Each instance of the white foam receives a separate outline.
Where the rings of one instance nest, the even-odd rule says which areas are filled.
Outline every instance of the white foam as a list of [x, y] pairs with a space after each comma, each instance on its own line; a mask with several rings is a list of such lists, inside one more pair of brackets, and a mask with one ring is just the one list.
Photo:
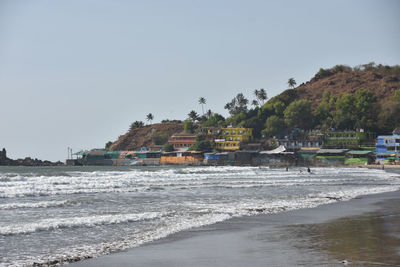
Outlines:
[[62, 201], [49, 201], [29, 202], [19, 202], [3, 204], [0, 204], [0, 210], [18, 209], [23, 208], [41, 208], [54, 207], [58, 207], [66, 205], [69, 201], [68, 200], [64, 200]]
[[27, 234], [36, 232], [41, 231], [46, 231], [63, 228], [82, 227], [91, 227], [99, 225], [103, 225], [116, 224], [136, 221], [153, 219], [158, 218], [162, 216], [162, 214], [155, 212], [144, 212], [146, 213], [132, 214], [123, 214], [103, 215], [99, 215], [83, 217], [61, 218], [43, 219], [35, 222], [14, 224], [0, 227], [0, 235], [6, 235]]

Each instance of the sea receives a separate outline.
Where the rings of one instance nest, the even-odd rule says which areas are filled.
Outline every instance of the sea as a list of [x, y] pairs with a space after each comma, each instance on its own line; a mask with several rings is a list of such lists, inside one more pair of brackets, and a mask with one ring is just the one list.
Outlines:
[[399, 190], [400, 186], [400, 175], [382, 170], [361, 168], [312, 168], [309, 174], [305, 168], [289, 168], [249, 167], [223, 166], [218, 167], [204, 166], [192, 167], [157, 166], [109, 167], [74, 167], [70, 166], [48, 167], [4, 167], [0, 168], [0, 266], [28, 266], [36, 264], [61, 263], [96, 257], [131, 248], [163, 238], [175, 233], [239, 217], [283, 212], [291, 210], [309, 208], [337, 201], [345, 201], [363, 195]]

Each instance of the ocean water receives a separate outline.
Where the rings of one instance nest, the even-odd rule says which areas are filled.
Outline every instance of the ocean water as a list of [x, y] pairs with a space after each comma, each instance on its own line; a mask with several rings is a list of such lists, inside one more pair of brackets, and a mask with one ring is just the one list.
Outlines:
[[347, 200], [361, 195], [400, 190], [400, 175], [378, 170], [347, 168], [312, 168], [312, 173], [307, 173], [304, 168], [292, 168], [287, 171], [281, 168], [253, 167], [169, 167], [0, 167], [0, 266], [12, 266], [31, 265], [35, 263], [64, 262], [100, 256], [133, 247], [165, 237], [173, 233], [226, 220], [235, 217], [274, 213], [296, 209], [308, 208], [340, 200]]

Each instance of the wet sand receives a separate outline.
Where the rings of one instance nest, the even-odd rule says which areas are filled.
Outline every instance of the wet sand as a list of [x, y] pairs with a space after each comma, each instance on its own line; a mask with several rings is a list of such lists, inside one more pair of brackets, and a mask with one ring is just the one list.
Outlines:
[[163, 239], [140, 247], [109, 255], [72, 264], [72, 266], [347, 266], [400, 266], [400, 191], [364, 196], [348, 201], [342, 201], [320, 206], [316, 208], [292, 211], [276, 214], [237, 218], [227, 221], [175, 234]]

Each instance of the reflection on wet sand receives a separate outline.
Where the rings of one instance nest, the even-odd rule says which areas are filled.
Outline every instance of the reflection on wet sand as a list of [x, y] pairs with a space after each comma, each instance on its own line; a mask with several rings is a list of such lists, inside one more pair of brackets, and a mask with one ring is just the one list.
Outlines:
[[292, 244], [298, 249], [317, 252], [325, 254], [329, 259], [344, 263], [349, 266], [374, 266], [378, 265], [391, 266], [400, 266], [400, 200], [392, 200], [386, 202], [380, 203], [380, 208], [378, 212], [364, 214], [360, 216], [347, 217], [320, 224], [298, 225], [288, 226], [287, 238], [294, 240]]

